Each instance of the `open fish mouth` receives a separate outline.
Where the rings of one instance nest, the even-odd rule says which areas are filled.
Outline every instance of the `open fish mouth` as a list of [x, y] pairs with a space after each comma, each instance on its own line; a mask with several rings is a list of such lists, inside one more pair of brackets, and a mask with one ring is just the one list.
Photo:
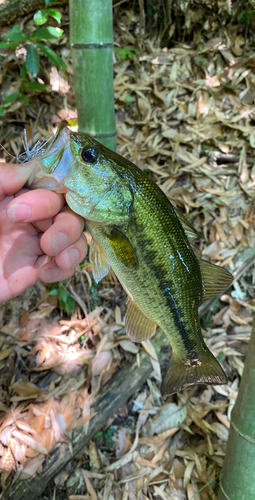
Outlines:
[[66, 189], [64, 185], [64, 180], [70, 167], [74, 160], [70, 148], [70, 131], [64, 124], [60, 124], [55, 134], [50, 134], [44, 141], [36, 143], [30, 152], [26, 143], [26, 151], [18, 159], [23, 163], [29, 163], [30, 165], [34, 165], [34, 169], [26, 184], [31, 189], [39, 188], [53, 190], [59, 193], [65, 193]]
[[69, 140], [70, 135], [70, 131], [62, 122], [58, 127], [55, 134], [51, 133], [42, 141], [37, 141], [37, 142], [30, 151], [27, 140], [26, 129], [24, 129], [24, 144], [25, 152], [21, 153], [18, 157], [19, 163], [25, 163], [31, 160], [36, 157], [41, 156], [45, 157], [49, 152], [52, 153], [63, 146], [65, 142]]

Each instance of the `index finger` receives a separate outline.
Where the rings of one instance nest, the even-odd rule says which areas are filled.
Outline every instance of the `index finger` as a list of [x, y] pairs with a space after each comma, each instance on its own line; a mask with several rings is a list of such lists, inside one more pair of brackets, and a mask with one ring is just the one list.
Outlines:
[[32, 222], [43, 221], [54, 217], [66, 204], [64, 196], [60, 194], [42, 189], [37, 189], [33, 190], [29, 190], [15, 198], [9, 203], [6, 209], [8, 218], [13, 222], [22, 222], [20, 221]]
[[34, 169], [34, 165], [30, 164], [19, 164], [21, 165], [16, 164], [0, 163], [0, 201], [2, 201], [5, 197], [13, 194], [23, 187], [26, 182]]

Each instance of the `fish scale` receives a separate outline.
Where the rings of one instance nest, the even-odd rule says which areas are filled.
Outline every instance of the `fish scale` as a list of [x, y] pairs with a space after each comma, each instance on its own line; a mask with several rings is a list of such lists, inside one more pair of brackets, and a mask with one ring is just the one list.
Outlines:
[[[127, 292], [145, 315], [161, 327], [171, 342], [173, 349], [178, 351], [180, 357], [184, 358], [192, 352], [200, 349], [204, 344], [199, 325], [197, 310], [201, 300], [202, 289], [200, 268], [181, 226], [173, 211], [166, 210], [165, 203], [160, 206], [156, 197], [149, 196], [151, 190], [149, 179], [145, 179], [141, 189], [135, 193], [133, 215], [125, 233], [135, 251], [139, 265], [138, 270], [128, 268], [118, 259], [105, 235], [104, 227], [89, 222], [88, 227], [98, 245], [103, 248], [107, 261], [111, 263], [112, 267], [116, 274], [125, 285]], [[163, 220], [165, 231], [159, 231], [159, 225]], [[180, 283], [185, 280], [187, 285], [183, 288]], [[150, 288], [146, 285], [150, 274]], [[193, 342], [191, 341], [192, 332], [195, 332]], [[169, 232], [169, 228], [175, 229]], [[193, 301], [189, 300], [192, 295]], [[107, 231], [111, 231], [110, 226]], [[178, 244], [178, 254], [176, 249]], [[160, 190], [159, 195], [163, 194]]]
[[198, 308], [201, 303], [231, 285], [232, 275], [227, 271], [201, 259], [192, 241], [199, 235], [189, 222], [176, 210], [162, 191], [146, 174], [135, 165], [116, 153], [103, 146], [93, 138], [85, 134], [72, 132], [61, 123], [55, 136], [42, 155], [31, 160], [35, 165], [34, 171], [28, 183], [31, 188], [44, 188], [65, 194], [67, 203], [73, 211], [84, 217], [92, 238], [90, 257], [94, 279], [98, 282], [105, 276], [111, 266], [128, 294], [129, 300], [125, 323], [127, 333], [133, 341], [143, 341], [154, 335], [157, 325], [161, 327], [172, 346], [172, 355], [163, 385], [163, 393], [171, 394], [195, 383], [209, 383], [222, 384], [228, 382], [225, 373], [204, 342], [198, 318]]

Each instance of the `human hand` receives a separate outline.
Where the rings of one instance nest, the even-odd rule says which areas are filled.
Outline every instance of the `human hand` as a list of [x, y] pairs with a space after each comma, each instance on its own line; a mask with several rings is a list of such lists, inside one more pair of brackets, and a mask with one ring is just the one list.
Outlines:
[[87, 252], [86, 238], [83, 234], [84, 219], [73, 212], [66, 204], [64, 196], [50, 191], [41, 189], [35, 190], [28, 190], [23, 187], [34, 168], [28, 165], [15, 165], [0, 163], [0, 303], [8, 300], [18, 295], [31, 286], [39, 279], [46, 282], [62, 281], [68, 278], [74, 273], [76, 265], [83, 260]]

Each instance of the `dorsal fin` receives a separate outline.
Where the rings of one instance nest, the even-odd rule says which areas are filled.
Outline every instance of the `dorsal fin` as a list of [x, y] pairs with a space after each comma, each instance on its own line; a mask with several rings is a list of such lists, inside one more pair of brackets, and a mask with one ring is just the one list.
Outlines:
[[92, 271], [94, 280], [95, 280], [97, 284], [103, 277], [107, 275], [110, 268], [110, 266], [107, 261], [105, 255], [102, 250], [92, 237], [90, 248], [89, 257], [92, 267]]
[[180, 210], [175, 207], [174, 208], [174, 209], [178, 218], [181, 223], [186, 234], [189, 240], [197, 239], [201, 239], [203, 238], [199, 231], [196, 230], [192, 224], [188, 221]]
[[152, 337], [156, 330], [157, 324], [146, 317], [139, 308], [135, 305], [134, 301], [130, 301], [128, 307], [126, 317], [125, 326], [127, 335], [135, 342], [141, 342]]
[[202, 302], [203, 302], [213, 297], [219, 293], [222, 292], [230, 286], [233, 280], [232, 274], [225, 269], [221, 267], [214, 264], [208, 262], [202, 259], [198, 259], [200, 267], [202, 278], [202, 283], [203, 293]]
[[200, 239], [203, 237], [184, 216], [178, 209], [174, 207], [175, 212], [181, 223], [194, 253], [197, 258], [199, 262], [202, 278], [203, 295], [201, 304], [202, 303], [218, 294], [223, 291], [230, 286], [233, 280], [232, 274], [225, 269], [201, 259], [201, 253], [199, 249], [194, 245], [194, 240], [199, 238]]

